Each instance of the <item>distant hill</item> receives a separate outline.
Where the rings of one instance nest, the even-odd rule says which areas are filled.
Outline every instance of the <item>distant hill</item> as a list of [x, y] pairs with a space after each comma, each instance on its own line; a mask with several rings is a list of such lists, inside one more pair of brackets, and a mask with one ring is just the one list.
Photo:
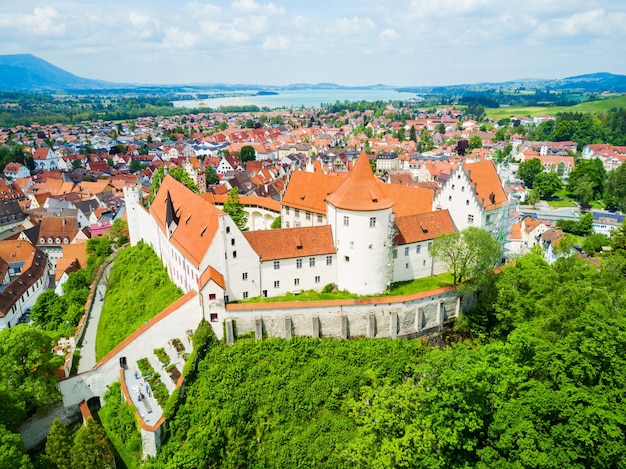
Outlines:
[[394, 89], [401, 91], [450, 95], [477, 91], [494, 90], [510, 86], [557, 90], [562, 89], [575, 91], [594, 92], [611, 91], [620, 93], [626, 91], [626, 75], [619, 75], [608, 73], [596, 73], [557, 79], [542, 79], [530, 78], [500, 83], [461, 84], [446, 86], [431, 86], [397, 87], [381, 84], [366, 86], [346, 86], [333, 83], [298, 83], [282, 86], [273, 86], [249, 84], [236, 84], [214, 83], [208, 84], [134, 85], [82, 78], [66, 71], [42, 59], [30, 54], [21, 54], [17, 55], [0, 55], [0, 91], [83, 91], [113, 89], [139, 90], [138, 89], [158, 90], [169, 92], [215, 89], [227, 91], [250, 90], [280, 91], [285, 90], [323, 90], [334, 89], [339, 90]]
[[0, 90], [7, 91], [55, 91], [78, 90], [92, 90], [118, 87], [122, 85], [105, 81], [82, 78], [53, 65], [46, 61], [30, 54], [20, 54], [16, 55], [0, 55]]

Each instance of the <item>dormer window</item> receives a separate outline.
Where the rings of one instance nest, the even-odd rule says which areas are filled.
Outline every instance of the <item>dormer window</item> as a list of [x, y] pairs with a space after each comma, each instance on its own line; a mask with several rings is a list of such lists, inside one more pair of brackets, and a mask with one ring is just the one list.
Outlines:
[[63, 241], [65, 244], [69, 243], [69, 240], [66, 236], [63, 240]]
[[50, 236], [48, 239], [48, 243], [51, 244], [53, 243], [53, 240]]
[[40, 239], [40, 243], [45, 243], [45, 238], [41, 237]]

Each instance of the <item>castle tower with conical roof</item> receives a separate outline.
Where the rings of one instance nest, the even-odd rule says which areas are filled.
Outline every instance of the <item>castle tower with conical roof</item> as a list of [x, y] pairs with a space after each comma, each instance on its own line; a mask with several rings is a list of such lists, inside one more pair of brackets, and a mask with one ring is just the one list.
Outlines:
[[379, 181], [374, 176], [367, 155], [362, 153], [348, 177], [326, 198], [328, 222], [331, 226], [337, 254], [337, 278], [338, 288], [359, 294], [375, 294], [383, 292], [387, 287], [390, 280], [387, 267], [390, 261], [391, 239], [391, 229], [393, 222], [392, 206], [394, 202], [386, 197]]

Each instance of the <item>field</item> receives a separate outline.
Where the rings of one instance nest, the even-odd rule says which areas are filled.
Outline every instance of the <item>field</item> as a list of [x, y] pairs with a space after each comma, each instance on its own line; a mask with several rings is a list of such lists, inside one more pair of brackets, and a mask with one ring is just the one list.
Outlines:
[[615, 108], [626, 108], [626, 96], [620, 96], [618, 97], [595, 101], [591, 101], [571, 106], [561, 107], [557, 106], [535, 107], [513, 107], [485, 108], [486, 116], [496, 119], [500, 119], [512, 116], [524, 116], [533, 117], [543, 115], [555, 115], [562, 112], [581, 112], [586, 113], [590, 112], [595, 113], [606, 111]]

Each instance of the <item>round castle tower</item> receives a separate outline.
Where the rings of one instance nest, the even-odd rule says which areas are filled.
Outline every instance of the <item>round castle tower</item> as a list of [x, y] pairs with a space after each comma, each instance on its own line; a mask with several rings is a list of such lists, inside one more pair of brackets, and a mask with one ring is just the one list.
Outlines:
[[357, 294], [378, 294], [386, 289], [391, 278], [390, 268], [391, 239], [393, 216], [392, 211], [393, 201], [385, 196], [380, 183], [374, 176], [367, 155], [362, 153], [347, 178], [326, 198], [328, 222], [331, 226], [334, 242], [337, 252], [337, 280], [339, 289], [344, 289]]

